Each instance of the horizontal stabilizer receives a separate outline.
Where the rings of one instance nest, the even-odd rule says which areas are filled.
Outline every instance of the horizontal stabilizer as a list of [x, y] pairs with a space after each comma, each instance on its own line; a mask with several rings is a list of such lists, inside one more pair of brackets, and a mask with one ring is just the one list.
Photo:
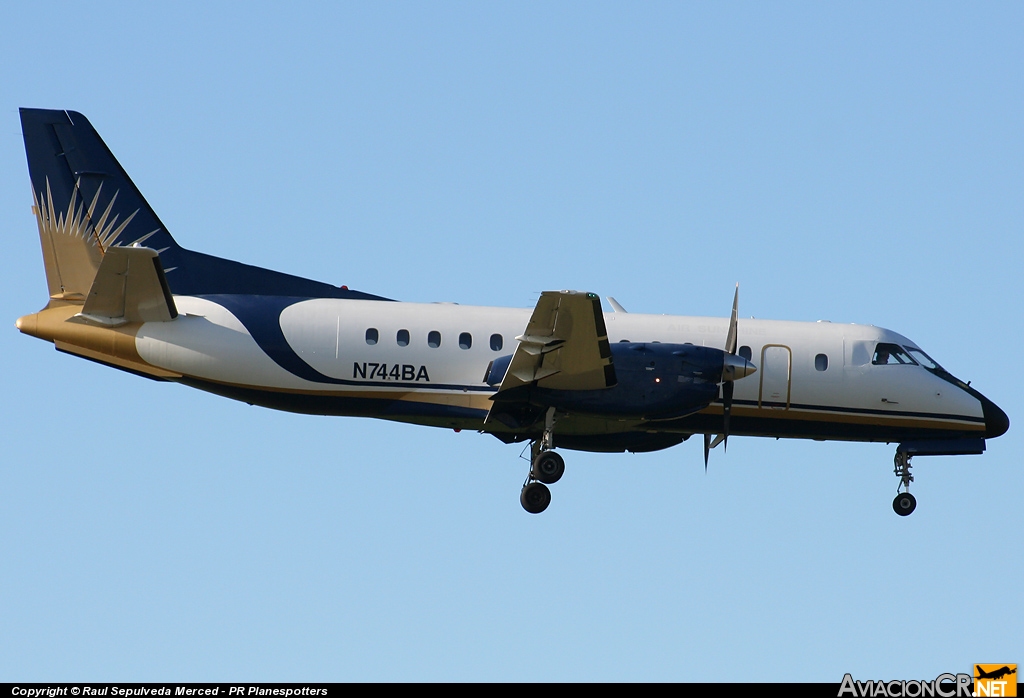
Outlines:
[[165, 322], [173, 320], [178, 314], [165, 277], [158, 253], [153, 249], [142, 247], [110, 247], [103, 257], [82, 311], [75, 317], [76, 321], [84, 321], [113, 326], [136, 322]]

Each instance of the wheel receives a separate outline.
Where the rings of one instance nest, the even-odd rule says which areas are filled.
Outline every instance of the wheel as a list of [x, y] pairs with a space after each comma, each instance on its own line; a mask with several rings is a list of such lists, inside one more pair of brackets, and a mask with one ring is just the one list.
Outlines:
[[914, 496], [908, 492], [898, 494], [893, 501], [893, 508], [896, 513], [901, 516], [908, 516], [916, 509], [916, 500]]
[[534, 514], [538, 514], [544, 511], [550, 503], [551, 499], [551, 495], [549, 489], [543, 484], [539, 482], [532, 482], [523, 488], [520, 499], [523, 507], [527, 512]]
[[564, 461], [560, 455], [552, 451], [542, 451], [536, 458], [533, 463], [531, 471], [534, 478], [539, 481], [546, 484], [554, 484], [563, 476], [565, 467]]

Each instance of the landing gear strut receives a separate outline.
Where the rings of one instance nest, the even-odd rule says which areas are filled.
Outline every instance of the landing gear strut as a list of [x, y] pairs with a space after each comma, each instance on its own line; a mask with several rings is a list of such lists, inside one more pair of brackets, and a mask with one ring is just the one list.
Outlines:
[[[909, 516], [916, 508], [916, 498], [909, 491], [910, 484], [914, 479], [911, 473], [911, 455], [904, 451], [898, 449], [894, 459], [894, 474], [900, 478], [897, 495], [893, 501], [893, 508], [896, 514], [903, 516]], [[900, 488], [905, 490], [899, 493]]]
[[531, 443], [531, 469], [522, 490], [520, 498], [522, 506], [527, 512], [536, 514], [544, 511], [550, 503], [551, 499], [550, 491], [546, 485], [555, 483], [563, 476], [565, 467], [563, 458], [553, 451], [553, 433], [556, 420], [555, 407], [549, 407], [545, 416], [545, 428], [541, 439]]

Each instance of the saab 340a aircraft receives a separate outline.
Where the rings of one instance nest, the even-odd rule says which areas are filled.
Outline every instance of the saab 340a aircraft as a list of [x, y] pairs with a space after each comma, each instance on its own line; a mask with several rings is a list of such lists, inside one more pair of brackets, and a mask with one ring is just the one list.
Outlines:
[[604, 314], [597, 294], [575, 291], [544, 291], [534, 310], [405, 303], [180, 248], [84, 115], [66, 110], [20, 110], [49, 295], [45, 309], [16, 320], [19, 331], [53, 342], [57, 349], [153, 379], [176, 382], [255, 405], [307, 414], [361, 416], [491, 434], [504, 442], [531, 442], [531, 466], [519, 499], [527, 512], [541, 513], [551, 501], [548, 486], [561, 479], [565, 464], [555, 448], [605, 452], [645, 452], [668, 448], [698, 434], [703, 436], [705, 469], [709, 450], [733, 435], [898, 443], [894, 469], [899, 481], [893, 507], [903, 517], [913, 512], [911, 458], [916, 455], [981, 454], [986, 441], [1008, 431], [1008, 416], [985, 396], [946, 371], [914, 342], [889, 330], [863, 325], [737, 319], [738, 288], [730, 319], [633, 314], [609, 298], [613, 313]]

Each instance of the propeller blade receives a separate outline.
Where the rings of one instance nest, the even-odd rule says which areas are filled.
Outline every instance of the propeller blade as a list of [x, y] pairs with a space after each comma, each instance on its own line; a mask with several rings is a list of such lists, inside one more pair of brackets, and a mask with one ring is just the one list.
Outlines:
[[737, 336], [738, 314], [738, 295], [739, 285], [737, 282], [734, 299], [725, 347], [726, 353], [735, 355], [737, 351]]
[[723, 443], [724, 451], [727, 451], [727, 443], [730, 429], [729, 426], [733, 397], [734, 385], [733, 381], [727, 381], [722, 385], [723, 399]]
[[[722, 386], [723, 406], [723, 450], [727, 451], [728, 436], [730, 431], [729, 427], [734, 389], [734, 382], [735, 378], [747, 375], [745, 366], [741, 376], [732, 375], [733, 380], [725, 381]], [[739, 285], [737, 282], [726, 342], [725, 349], [727, 353], [735, 356], [737, 352], [738, 336], [738, 299]], [[730, 367], [731, 372], [735, 374], [735, 367]]]
[[[745, 359], [726, 357], [723, 367], [722, 398], [723, 404], [723, 429], [720, 438], [726, 452], [729, 433], [730, 418], [734, 391], [734, 381], [756, 371], [756, 368]], [[738, 335], [738, 297], [739, 285], [737, 282], [725, 346], [725, 353], [734, 357], [737, 353]], [[710, 434], [704, 433], [704, 451], [705, 471], [707, 472], [709, 452], [712, 447]], [[719, 442], [716, 438], [715, 445]]]

